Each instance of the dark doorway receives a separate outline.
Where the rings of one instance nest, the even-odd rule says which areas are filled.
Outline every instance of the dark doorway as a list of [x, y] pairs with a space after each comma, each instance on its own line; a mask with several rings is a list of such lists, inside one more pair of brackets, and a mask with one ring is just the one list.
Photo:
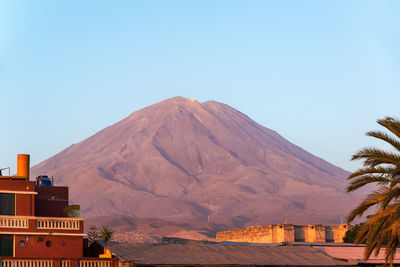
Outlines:
[[13, 245], [14, 241], [13, 239], [13, 235], [2, 235], [1, 233], [0, 238], [0, 256], [14, 256], [13, 253]]

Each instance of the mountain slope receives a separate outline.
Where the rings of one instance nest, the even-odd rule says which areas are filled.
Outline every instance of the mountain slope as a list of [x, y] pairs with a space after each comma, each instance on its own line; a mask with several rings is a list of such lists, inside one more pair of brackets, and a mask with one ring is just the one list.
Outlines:
[[211, 101], [204, 103], [176, 96], [135, 112], [121, 121], [70, 147], [31, 169], [32, 175], [46, 174], [54, 176], [57, 184], [69, 186], [73, 202], [80, 203], [82, 214], [86, 216], [96, 216], [118, 214], [160, 218], [177, 221], [190, 219], [237, 225], [279, 223], [286, 219], [293, 223], [337, 223], [359, 199], [344, 193], [348, 173], [292, 144], [275, 132], [258, 124], [245, 115], [227, 105]]
[[85, 232], [87, 232], [90, 226], [95, 226], [99, 229], [104, 225], [109, 226], [114, 232], [113, 239], [115, 240], [132, 242], [137, 243], [155, 243], [160, 242], [162, 237], [175, 237], [188, 239], [201, 240], [215, 241], [216, 233], [229, 229], [224, 225], [220, 225], [207, 222], [191, 221], [182, 221], [178, 223], [170, 222], [162, 219], [146, 218], [139, 218], [122, 215], [114, 215], [110, 216], [92, 217], [85, 220]]

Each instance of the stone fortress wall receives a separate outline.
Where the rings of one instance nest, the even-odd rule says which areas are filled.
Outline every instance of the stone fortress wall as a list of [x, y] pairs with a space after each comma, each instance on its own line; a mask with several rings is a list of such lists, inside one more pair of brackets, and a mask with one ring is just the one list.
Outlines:
[[342, 224], [330, 226], [320, 225], [322, 224], [300, 225], [286, 224], [278, 224], [262, 226], [252, 226], [242, 229], [228, 231], [218, 232], [216, 236], [216, 242], [226, 241], [252, 243], [271, 243], [294, 242], [320, 242], [343, 243], [343, 238], [346, 232], [349, 228], [349, 224]]

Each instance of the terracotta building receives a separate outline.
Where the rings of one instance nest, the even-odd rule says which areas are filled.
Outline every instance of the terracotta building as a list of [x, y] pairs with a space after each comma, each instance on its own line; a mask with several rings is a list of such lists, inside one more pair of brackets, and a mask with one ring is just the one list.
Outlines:
[[43, 266], [47, 267], [62, 266], [66, 267], [85, 266], [90, 263], [92, 267], [109, 267], [113, 265], [111, 259], [106, 260], [84, 258], [84, 221], [79, 216], [79, 205], [69, 205], [68, 187], [60, 186], [54, 186], [53, 179], [46, 176], [40, 176], [31, 182], [29, 178], [29, 165], [30, 157], [26, 154], [19, 154], [17, 164], [17, 174], [13, 176], [5, 176], [0, 173], [0, 266], [13, 266], [12, 264], [18, 262], [25, 262], [26, 266]]

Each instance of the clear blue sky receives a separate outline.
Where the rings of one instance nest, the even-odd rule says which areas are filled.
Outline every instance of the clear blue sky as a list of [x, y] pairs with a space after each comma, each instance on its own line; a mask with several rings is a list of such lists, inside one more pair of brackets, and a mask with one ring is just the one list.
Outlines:
[[387, 115], [400, 117], [400, 1], [294, 1], [237, 1], [231, 0], [161, 1], [38, 1], [0, 0], [0, 86], [1, 98], [0, 167], [11, 166], [15, 172], [17, 153], [30, 153], [34, 165], [125, 117], [134, 111], [167, 98], [179, 95], [201, 101], [214, 100], [228, 104], [246, 114], [259, 123], [278, 132], [290, 141], [344, 169], [355, 170], [361, 164], [348, 161], [352, 154], [365, 145], [382, 145], [363, 135], [366, 131], [379, 128], [375, 121]]

